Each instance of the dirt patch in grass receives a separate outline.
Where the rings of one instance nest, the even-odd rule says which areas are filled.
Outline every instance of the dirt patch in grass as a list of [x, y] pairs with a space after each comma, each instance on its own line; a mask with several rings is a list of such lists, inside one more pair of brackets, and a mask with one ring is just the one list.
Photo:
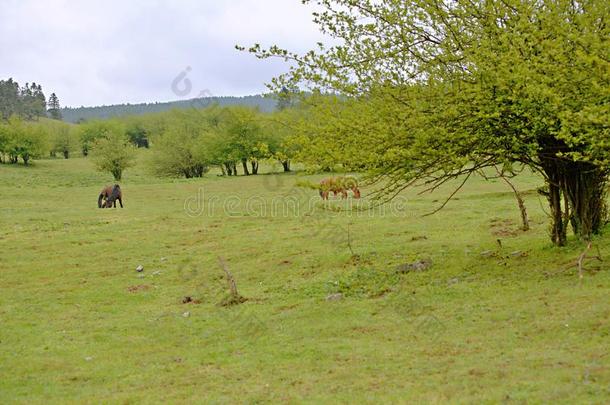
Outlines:
[[503, 219], [495, 218], [490, 221], [490, 228], [492, 235], [496, 236], [505, 237], [511, 237], [519, 235], [519, 230], [517, 228], [515, 221], [508, 219]]
[[151, 287], [148, 285], [133, 285], [135, 286], [131, 286], [127, 287], [127, 291], [131, 293], [136, 293], [142, 291], [146, 291], [150, 289]]

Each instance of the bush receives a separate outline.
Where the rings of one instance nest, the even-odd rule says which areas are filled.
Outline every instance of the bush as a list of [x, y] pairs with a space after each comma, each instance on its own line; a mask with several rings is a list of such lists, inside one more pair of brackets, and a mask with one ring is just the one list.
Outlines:
[[158, 141], [155, 145], [153, 155], [151, 162], [151, 167], [154, 173], [160, 176], [193, 178], [194, 177], [202, 177], [209, 169], [211, 156], [206, 144], [204, 136], [195, 136], [183, 129], [177, 127], [167, 131]]
[[123, 171], [135, 165], [135, 160], [136, 156], [134, 147], [126, 136], [122, 134], [113, 132], [106, 132], [104, 137], [94, 141], [92, 149], [92, 156], [97, 170], [104, 172], [110, 172], [116, 181], [120, 181], [122, 178]]

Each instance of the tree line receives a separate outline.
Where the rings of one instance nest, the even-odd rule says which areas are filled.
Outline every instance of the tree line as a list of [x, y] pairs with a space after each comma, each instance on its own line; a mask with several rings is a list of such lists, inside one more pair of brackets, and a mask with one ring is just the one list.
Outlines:
[[213, 105], [226, 106], [234, 106], [239, 105], [253, 108], [257, 108], [262, 112], [271, 112], [275, 110], [276, 104], [275, 99], [259, 95], [253, 95], [251, 96], [236, 97], [228, 96], [214, 96], [166, 102], [145, 103], [133, 104], [123, 104], [103, 106], [87, 107], [69, 107], [61, 109], [61, 113], [65, 121], [75, 123], [98, 119], [106, 119], [130, 116], [151, 114], [169, 111], [175, 109], [201, 109], [207, 106]]
[[289, 106], [285, 101], [279, 103], [276, 111], [269, 113], [262, 112], [257, 108], [242, 106], [223, 107], [215, 104], [206, 108], [177, 109], [159, 113], [102, 120], [98, 119], [75, 124], [42, 118], [31, 120], [15, 114], [0, 122], [0, 162], [16, 164], [21, 159], [27, 166], [31, 159], [61, 157], [67, 159], [75, 155], [86, 157], [91, 155], [98, 168], [111, 173], [118, 181], [122, 176], [123, 171], [134, 165], [137, 148], [150, 149], [145, 161], [152, 174], [159, 176], [192, 178], [204, 176], [212, 167], [217, 167], [222, 174], [229, 176], [258, 174], [260, 163], [265, 160], [273, 160], [280, 164], [284, 171], [291, 171], [291, 162], [298, 152], [296, 137], [298, 125], [305, 118], [306, 110]]

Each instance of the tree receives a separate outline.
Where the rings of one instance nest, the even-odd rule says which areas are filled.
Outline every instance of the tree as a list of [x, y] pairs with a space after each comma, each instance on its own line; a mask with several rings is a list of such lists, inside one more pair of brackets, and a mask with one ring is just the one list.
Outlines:
[[46, 99], [41, 86], [34, 83], [31, 84], [27, 83], [24, 87], [20, 87], [18, 83], [9, 78], [8, 80], [0, 80], [0, 118], [6, 120], [13, 115], [18, 115], [29, 120], [45, 116], [46, 114]]
[[113, 176], [115, 181], [121, 181], [123, 172], [127, 169], [134, 166], [136, 157], [135, 148], [124, 134], [115, 132], [106, 132], [104, 137], [96, 139], [93, 143], [92, 154], [93, 160], [97, 170], [104, 172], [110, 172]]
[[291, 160], [299, 153], [299, 145], [297, 141], [305, 111], [301, 108], [290, 107], [292, 108], [284, 108], [268, 115], [264, 123], [264, 131], [268, 149], [268, 158], [274, 159], [280, 162], [285, 173], [291, 171]]
[[141, 148], [149, 148], [149, 143], [147, 133], [144, 127], [136, 123], [129, 126], [126, 133], [129, 139], [136, 147]]
[[155, 144], [151, 161], [151, 166], [154, 173], [161, 176], [193, 178], [194, 177], [202, 177], [209, 169], [211, 159], [209, 150], [207, 148], [202, 136], [195, 136], [183, 128], [177, 127], [167, 131]]
[[586, 240], [602, 229], [606, 212], [606, 187], [610, 164], [610, 107], [607, 90], [610, 86], [610, 72], [607, 51], [610, 47], [610, 9], [605, 1], [521, 0], [455, 2], [432, 1], [352, 0], [322, 0], [315, 2], [323, 8], [315, 18], [322, 31], [339, 40], [339, 45], [321, 48], [301, 56], [276, 47], [265, 50], [255, 45], [250, 50], [262, 58], [276, 56], [296, 62], [287, 74], [273, 80], [273, 88], [308, 83], [312, 89], [342, 95], [340, 117], [332, 117], [329, 126], [339, 124], [350, 129], [347, 138], [355, 155], [349, 157], [336, 146], [332, 151], [354, 162], [359, 161], [369, 172], [370, 181], [380, 184], [379, 195], [390, 198], [405, 187], [424, 182], [432, 190], [452, 179], [460, 179], [459, 185], [486, 167], [525, 165], [541, 175], [545, 182], [552, 217], [551, 240], [559, 246], [567, 242], [567, 227], [570, 222], [575, 234]]
[[1, 119], [0, 122], [0, 163], [4, 163], [6, 162], [5, 157], [8, 152], [9, 140], [9, 129], [7, 124], [5, 124]]
[[241, 161], [244, 175], [251, 175], [247, 164], [250, 162], [252, 169], [252, 174], [257, 174], [260, 160], [266, 158], [266, 149], [262, 135], [262, 131], [257, 110], [246, 107], [237, 106], [225, 109], [222, 118], [223, 126], [223, 130], [226, 135], [227, 153], [227, 158], [233, 159], [230, 161]]
[[8, 161], [14, 164], [18, 163], [18, 159], [21, 158], [25, 165], [29, 165], [31, 159], [41, 156], [46, 147], [44, 131], [39, 125], [35, 125], [24, 122], [19, 116], [12, 116], [2, 130], [2, 136], [3, 140], [0, 140], [2, 144], [3, 153], [8, 156]]
[[62, 118], [61, 109], [58, 97], [55, 93], [52, 93], [50, 97], [49, 98], [48, 105], [48, 109], [47, 111], [50, 118], [57, 120], [61, 120]]
[[78, 128], [70, 124], [56, 121], [49, 121], [46, 125], [50, 142], [51, 142], [51, 151], [54, 157], [55, 153], [60, 153], [65, 159], [69, 158], [71, 153], [79, 149], [79, 144]]
[[0, 80], [0, 118], [6, 120], [13, 115], [18, 113], [20, 106], [20, 95], [19, 84], [11, 78], [7, 80]]
[[123, 124], [117, 121], [105, 120], [107, 121], [97, 120], [82, 123], [79, 127], [80, 129], [81, 149], [84, 156], [88, 156], [90, 148], [98, 140], [106, 137], [113, 132], [116, 135], [121, 134], [125, 134], [125, 129]]

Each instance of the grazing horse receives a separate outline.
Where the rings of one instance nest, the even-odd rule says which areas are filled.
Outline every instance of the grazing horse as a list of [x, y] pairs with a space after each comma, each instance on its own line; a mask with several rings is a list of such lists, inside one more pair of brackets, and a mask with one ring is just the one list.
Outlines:
[[353, 177], [339, 176], [341, 177], [332, 177], [324, 179], [320, 182], [319, 189], [319, 193], [323, 200], [328, 200], [330, 192], [334, 192], [333, 193], [335, 197], [340, 193], [343, 199], [346, 199], [348, 196], [348, 190], [352, 191], [356, 199], [360, 198], [361, 194], [357, 184], [357, 180]]
[[106, 186], [100, 193], [98, 199], [98, 208], [110, 208], [112, 207], [116, 208], [116, 201], [118, 200], [121, 208], [123, 208], [122, 199], [122, 193], [119, 185], [115, 184], [114, 186]]

